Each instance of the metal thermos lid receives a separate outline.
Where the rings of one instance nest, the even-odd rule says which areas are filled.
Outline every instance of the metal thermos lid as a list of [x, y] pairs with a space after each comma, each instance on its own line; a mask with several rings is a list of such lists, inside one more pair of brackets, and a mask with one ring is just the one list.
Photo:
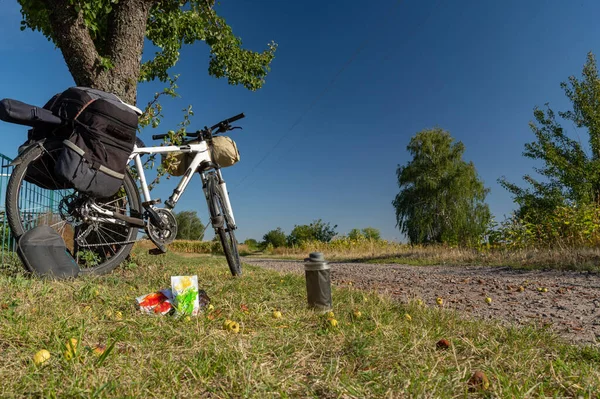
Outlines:
[[323, 253], [319, 252], [314, 252], [309, 254], [309, 258], [305, 258], [305, 271], [311, 271], [326, 270], [331, 268], [325, 260]]

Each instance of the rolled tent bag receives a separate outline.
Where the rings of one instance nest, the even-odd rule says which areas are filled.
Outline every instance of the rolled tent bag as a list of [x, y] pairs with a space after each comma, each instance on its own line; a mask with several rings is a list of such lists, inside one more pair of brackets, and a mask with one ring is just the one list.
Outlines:
[[53, 114], [50, 110], [38, 107], [15, 100], [11, 99], [0, 100], [0, 120], [1, 120], [11, 123], [34, 127], [46, 125], [46, 124], [59, 125], [63, 123], [61, 118]]

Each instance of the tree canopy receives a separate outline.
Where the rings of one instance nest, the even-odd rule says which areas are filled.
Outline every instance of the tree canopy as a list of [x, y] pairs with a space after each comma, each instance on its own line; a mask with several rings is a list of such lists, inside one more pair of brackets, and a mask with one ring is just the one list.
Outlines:
[[175, 217], [177, 221], [178, 230], [177, 234], [176, 239], [193, 240], [203, 240], [204, 237], [205, 227], [198, 216], [196, 211], [182, 211], [175, 214]]
[[[218, 78], [227, 78], [231, 85], [241, 84], [253, 91], [262, 86], [277, 47], [272, 41], [263, 52], [256, 52], [243, 49], [241, 40], [215, 11], [213, 0], [26, 0], [18, 0], [21, 6], [22, 21], [21, 29], [31, 29], [42, 33], [61, 50], [67, 65], [77, 85], [87, 86], [115, 93], [127, 101], [135, 104], [138, 81], [160, 80], [169, 81], [168, 71], [179, 61], [181, 46], [203, 40], [211, 47], [208, 73]], [[144, 39], [148, 39], [157, 49], [153, 58], [141, 64]]]
[[418, 132], [411, 140], [407, 148], [413, 159], [404, 166], [397, 166], [397, 177], [400, 190], [392, 203], [395, 209], [398, 228], [407, 236], [411, 243], [446, 243], [467, 245], [477, 242], [485, 232], [490, 219], [489, 206], [484, 202], [488, 191], [479, 178], [472, 162], [466, 163], [462, 158], [465, 147], [461, 142], [455, 142], [449, 133], [439, 128]]
[[296, 225], [290, 234], [287, 238], [288, 245], [298, 245], [303, 242], [312, 241], [330, 242], [337, 233], [336, 232], [337, 225], [331, 226], [330, 222], [326, 223], [319, 219], [312, 222], [308, 225]]
[[371, 227], [367, 227], [362, 229], [355, 228], [351, 230], [348, 234], [348, 238], [356, 240], [361, 239], [367, 239], [376, 241], [381, 239], [380, 232], [378, 229]]
[[278, 247], [282, 247], [286, 245], [286, 236], [282, 229], [279, 226], [278, 228], [270, 231], [266, 233], [263, 237], [263, 243], [265, 246], [269, 244], [276, 248]]
[[526, 144], [523, 156], [543, 162], [541, 167], [535, 169], [542, 179], [527, 174], [523, 178], [530, 186], [523, 188], [509, 182], [504, 177], [499, 180], [500, 184], [510, 191], [519, 207], [518, 216], [534, 221], [551, 213], [558, 207], [565, 205], [598, 203], [600, 199], [600, 81], [595, 56], [589, 52], [583, 69], [581, 79], [571, 76], [568, 81], [561, 83], [561, 87], [572, 104], [572, 109], [564, 112], [558, 112], [559, 117], [584, 131], [587, 136], [587, 144], [582, 143], [580, 134], [576, 139], [570, 136], [560, 123], [555, 113], [547, 103], [543, 110], [536, 106], [533, 111], [535, 122], [530, 122], [530, 128], [535, 136], [535, 141]]

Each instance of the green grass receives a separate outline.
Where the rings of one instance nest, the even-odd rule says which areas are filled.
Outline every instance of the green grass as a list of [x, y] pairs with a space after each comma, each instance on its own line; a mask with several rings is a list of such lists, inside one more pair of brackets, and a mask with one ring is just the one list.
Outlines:
[[[573, 396], [596, 397], [600, 392], [600, 352], [596, 348], [568, 346], [546, 331], [534, 328], [505, 328], [491, 322], [467, 321], [444, 309], [422, 307], [415, 303], [399, 304], [373, 293], [366, 293], [350, 287], [334, 289], [334, 309], [339, 328], [327, 329], [324, 318], [306, 308], [305, 287], [302, 276], [284, 275], [247, 266], [241, 279], [230, 278], [224, 259], [209, 257], [185, 257], [172, 254], [155, 258], [138, 252], [133, 263], [105, 277], [80, 279], [69, 282], [32, 280], [11, 269], [0, 274], [0, 352], [2, 356], [0, 397], [129, 397], [133, 398], [242, 397], [312, 397], [327, 398], [350, 397], [504, 397]], [[187, 320], [139, 314], [133, 297], [170, 286], [170, 275], [198, 274], [200, 286], [212, 299], [216, 311]], [[484, 370], [491, 382], [490, 391], [469, 393], [467, 381], [475, 370]], [[72, 360], [64, 359], [65, 342], [72, 337], [80, 339], [79, 356]], [[115, 347], [104, 359], [95, 357], [85, 349], [99, 343]], [[32, 356], [43, 347], [51, 352], [52, 357], [43, 368], [33, 365]], [[239, 334], [228, 333], [222, 326], [225, 319], [237, 321], [242, 326]], [[448, 350], [436, 350], [436, 342], [443, 337], [453, 342]], [[282, 311], [283, 319], [272, 318], [274, 308]], [[359, 309], [363, 315], [359, 320], [352, 317], [353, 309]], [[405, 320], [404, 313], [412, 315], [412, 321]]]

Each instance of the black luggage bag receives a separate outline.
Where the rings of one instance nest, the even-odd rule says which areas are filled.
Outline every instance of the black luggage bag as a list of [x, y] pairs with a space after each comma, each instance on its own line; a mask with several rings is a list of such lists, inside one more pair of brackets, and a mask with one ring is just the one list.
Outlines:
[[65, 243], [61, 236], [53, 229], [46, 225], [40, 225], [26, 232], [18, 239], [17, 250], [18, 254], [25, 266], [27, 270], [39, 276], [60, 279], [74, 278], [79, 274], [80, 268], [67, 250]]
[[[25, 104], [5, 99], [0, 105], [5, 110], [6, 118], [13, 122], [34, 126], [29, 132], [27, 142], [21, 147], [21, 151], [44, 139], [54, 138], [63, 139], [64, 146], [56, 160], [45, 155], [37, 161], [35, 166], [28, 169], [26, 180], [46, 189], [57, 189], [72, 188], [96, 198], [107, 198], [115, 194], [121, 186], [124, 177], [128, 159], [135, 143], [138, 120], [138, 113], [113, 94], [94, 89], [82, 87], [73, 87], [56, 95], [40, 109], [32, 106], [28, 112]], [[53, 124], [45, 110], [64, 122], [60, 125]], [[36, 117], [43, 114], [44, 118]]]

